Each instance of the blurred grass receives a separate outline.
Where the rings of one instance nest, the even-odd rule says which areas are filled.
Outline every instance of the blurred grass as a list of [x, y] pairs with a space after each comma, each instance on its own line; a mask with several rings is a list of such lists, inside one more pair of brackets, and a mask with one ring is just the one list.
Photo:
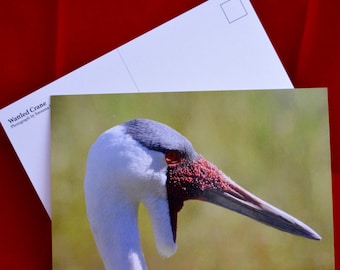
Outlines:
[[143, 248], [149, 269], [334, 269], [333, 254], [332, 210], [327, 100], [326, 90], [311, 89], [292, 91], [251, 91], [132, 94], [61, 96], [52, 97], [51, 136], [52, 140], [51, 157], [52, 177], [53, 269], [103, 269], [86, 216], [83, 188], [87, 151], [96, 138], [105, 130], [124, 121], [135, 118], [148, 118], [163, 122], [178, 130], [191, 141], [197, 152], [201, 153], [233, 179], [254, 194], [307, 223], [323, 237], [322, 241], [313, 241], [283, 233], [211, 204], [195, 201], [188, 201], [179, 215], [177, 239], [178, 251], [171, 259], [163, 259], [157, 253], [149, 219], [143, 206], [140, 210], [140, 226]]

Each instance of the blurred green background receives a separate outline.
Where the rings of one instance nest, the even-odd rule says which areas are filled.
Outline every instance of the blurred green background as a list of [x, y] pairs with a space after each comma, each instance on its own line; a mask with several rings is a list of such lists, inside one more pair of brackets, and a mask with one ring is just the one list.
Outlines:
[[86, 216], [83, 185], [87, 155], [90, 146], [101, 133], [115, 125], [134, 118], [149, 118], [165, 123], [179, 131], [191, 141], [195, 149], [216, 165], [239, 184], [257, 196], [300, 219], [318, 232], [323, 237], [322, 241], [309, 240], [278, 231], [215, 205], [198, 201], [187, 201], [179, 215], [177, 238], [178, 249], [176, 254], [168, 259], [160, 258], [156, 249], [150, 221], [145, 208], [141, 206], [139, 219], [143, 250], [150, 269], [297, 269], [334, 269], [333, 236], [327, 93], [325, 89], [302, 89], [294, 91], [238, 91], [95, 95], [73, 96], [52, 96], [51, 147], [52, 191], [53, 269], [104, 269], [95, 245]]

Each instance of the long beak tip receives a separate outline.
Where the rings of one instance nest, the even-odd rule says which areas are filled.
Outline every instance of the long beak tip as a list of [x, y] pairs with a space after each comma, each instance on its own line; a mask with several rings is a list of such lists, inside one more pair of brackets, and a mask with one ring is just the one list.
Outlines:
[[292, 227], [291, 226], [292, 230], [288, 229], [287, 232], [301, 236], [312, 240], [322, 240], [322, 237], [315, 231], [307, 225], [303, 223], [300, 221], [296, 220], [298, 223], [291, 223], [296, 225]]
[[312, 233], [314, 234], [311, 234], [310, 238], [313, 240], [318, 240], [318, 241], [322, 240], [322, 237], [318, 234], [315, 232]]

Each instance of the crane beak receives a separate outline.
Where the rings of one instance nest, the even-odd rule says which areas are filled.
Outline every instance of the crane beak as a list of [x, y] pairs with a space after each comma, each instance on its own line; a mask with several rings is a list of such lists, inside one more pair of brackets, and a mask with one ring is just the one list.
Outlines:
[[173, 168], [169, 167], [168, 172], [168, 178], [167, 185], [169, 205], [173, 231], [175, 240], [176, 236], [177, 213], [181, 208], [184, 201], [190, 199], [198, 199], [218, 205], [249, 217], [260, 222], [285, 232], [315, 240], [320, 240], [321, 238], [315, 231], [297, 219], [253, 195], [237, 184], [233, 181], [216, 167], [201, 156], [197, 160], [186, 165], [181, 164]]
[[201, 199], [223, 207], [249, 217], [260, 222], [280, 230], [293, 234], [316, 240], [320, 240], [321, 238], [315, 231], [305, 224], [292, 216], [275, 207], [251, 194], [235, 183], [229, 180], [229, 190], [222, 190], [206, 189], [202, 194]]

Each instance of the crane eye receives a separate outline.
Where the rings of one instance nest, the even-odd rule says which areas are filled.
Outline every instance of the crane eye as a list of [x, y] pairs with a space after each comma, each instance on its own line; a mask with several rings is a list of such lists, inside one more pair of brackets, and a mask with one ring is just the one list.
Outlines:
[[182, 157], [180, 152], [176, 150], [168, 150], [165, 154], [165, 159], [168, 164], [176, 164], [180, 162]]

